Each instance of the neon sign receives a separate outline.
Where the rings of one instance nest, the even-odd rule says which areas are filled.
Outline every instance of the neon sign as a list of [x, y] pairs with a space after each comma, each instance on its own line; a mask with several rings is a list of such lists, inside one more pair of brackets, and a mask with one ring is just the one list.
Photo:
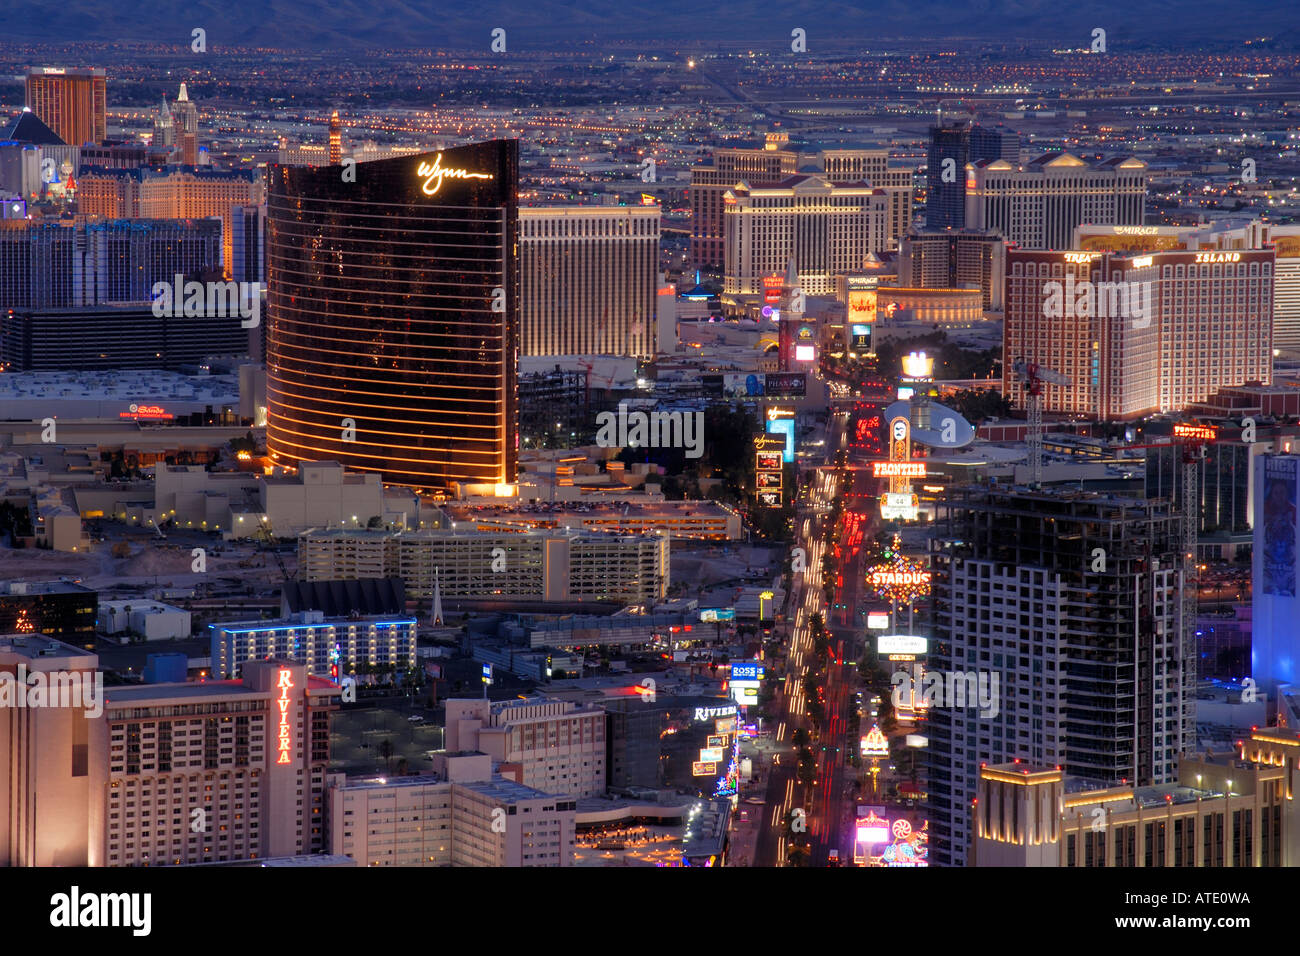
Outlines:
[[926, 477], [926, 464], [922, 462], [892, 461], [888, 462], [873, 462], [873, 478], [890, 477], [917, 477], [922, 478]]
[[128, 411], [120, 412], [118, 417], [136, 419], [162, 419], [169, 420], [174, 418], [173, 414], [166, 411], [163, 406], [155, 405], [143, 405], [134, 403], [129, 406]]
[[1207, 263], [1232, 263], [1239, 262], [1241, 257], [1240, 253], [1235, 252], [1231, 253], [1197, 253], [1194, 262], [1198, 264]]
[[436, 195], [440, 189], [444, 178], [459, 179], [481, 179], [490, 180], [494, 178], [491, 174], [477, 173], [458, 168], [443, 168], [441, 164], [442, 154], [438, 153], [432, 166], [424, 161], [420, 163], [417, 170], [418, 175], [425, 180], [421, 187], [424, 194], [430, 196]]
[[288, 691], [295, 686], [291, 680], [292, 672], [287, 669], [281, 669], [279, 673], [279, 681], [277, 685], [280, 695], [277, 701], [280, 714], [278, 741], [278, 747], [279, 755], [276, 764], [291, 764], [290, 752], [291, 746], [288, 709], [291, 702]]
[[1217, 434], [1215, 429], [1211, 426], [1178, 423], [1173, 426], [1173, 433], [1174, 437], [1186, 438], [1199, 440], [1212, 441], [1216, 440]]

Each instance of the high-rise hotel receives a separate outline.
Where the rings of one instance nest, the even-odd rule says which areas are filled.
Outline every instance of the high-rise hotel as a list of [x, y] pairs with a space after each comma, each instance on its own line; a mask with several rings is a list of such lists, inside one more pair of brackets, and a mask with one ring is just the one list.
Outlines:
[[883, 191], [887, 199], [887, 216], [879, 250], [894, 249], [912, 222], [913, 169], [904, 162], [891, 160], [887, 148], [876, 146], [854, 146], [817, 149], [790, 142], [788, 133], [768, 133], [760, 146], [715, 148], [708, 162], [692, 168], [690, 190], [692, 214], [692, 256], [697, 268], [718, 269], [726, 264], [726, 232], [727, 192], [743, 181], [750, 187], [775, 186], [802, 172], [811, 172], [836, 185], [867, 185]]
[[135, 866], [222, 862], [325, 852], [330, 844], [325, 816], [330, 713], [338, 706], [340, 687], [309, 675], [304, 664], [273, 660], [245, 662], [242, 680], [120, 686], [93, 689], [98, 656], [38, 634], [0, 635], [0, 670], [12, 689], [21, 679], [31, 686], [68, 687], [75, 693], [45, 700], [45, 706], [0, 706], [0, 767], [7, 786], [0, 788], [0, 866]]
[[724, 193], [726, 246], [724, 277], [724, 295], [755, 296], [764, 292], [764, 278], [786, 273], [792, 261], [797, 269], [800, 289], [807, 295], [832, 295], [835, 290], [835, 277], [862, 270], [872, 253], [886, 249], [890, 199], [885, 191], [864, 185], [836, 185], [820, 174], [799, 174], [771, 186], [755, 186], [742, 182]]
[[1177, 412], [1225, 388], [1252, 382], [1271, 383], [1275, 249], [1237, 251], [1164, 251], [1150, 254], [1008, 250], [1007, 257], [1003, 393], [1018, 404], [1024, 401], [1023, 385], [1010, 367], [1019, 358], [1064, 373], [1071, 383], [1044, 387], [1044, 410], [1107, 419], [1135, 418], [1154, 412]]
[[520, 208], [521, 354], [527, 356], [602, 354], [651, 358], [656, 352], [660, 207], [654, 206], [604, 207], [585, 206]]
[[1004, 159], [982, 160], [965, 166], [965, 228], [977, 230], [999, 229], [1005, 238], [1027, 249], [1070, 249], [1074, 228], [1084, 223], [1138, 226], [1143, 225], [1148, 168], [1146, 162], [1130, 157], [1117, 157], [1092, 164], [1070, 153], [1049, 153], [1021, 166]]
[[333, 459], [352, 469], [380, 473], [387, 482], [440, 490], [455, 482], [511, 482], [516, 471], [516, 369], [518, 349], [518, 141], [497, 140], [345, 168], [271, 166], [267, 217], [268, 449], [277, 464]]
[[68, 145], [79, 146], [89, 143], [97, 145], [107, 138], [106, 125], [106, 72], [102, 69], [71, 69], [51, 67], [34, 67], [27, 70], [25, 78], [27, 106]]

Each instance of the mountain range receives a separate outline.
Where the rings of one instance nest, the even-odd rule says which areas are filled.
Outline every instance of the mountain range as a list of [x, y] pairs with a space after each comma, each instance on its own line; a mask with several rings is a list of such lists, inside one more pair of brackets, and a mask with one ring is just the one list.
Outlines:
[[384, 48], [488, 49], [494, 27], [506, 29], [507, 52], [599, 48], [606, 44], [637, 44], [654, 49], [730, 50], [746, 44], [788, 50], [792, 28], [806, 29], [808, 51], [851, 48], [877, 49], [892, 40], [963, 38], [1013, 45], [1026, 41], [1068, 48], [1088, 47], [1095, 26], [1106, 30], [1109, 50], [1176, 49], [1184, 45], [1228, 50], [1254, 38], [1272, 38], [1263, 47], [1290, 50], [1300, 46], [1300, 8], [1291, 0], [1106, 0], [1064, 4], [1057, 0], [972, 0], [966, 3], [929, 0], [845, 0], [778, 2], [749, 0], [708, 3], [693, 0], [461, 0], [189, 0], [0, 0], [0, 36], [10, 40], [53, 42], [161, 42], [189, 46], [193, 27], [205, 29], [209, 48], [252, 47], [309, 50]]

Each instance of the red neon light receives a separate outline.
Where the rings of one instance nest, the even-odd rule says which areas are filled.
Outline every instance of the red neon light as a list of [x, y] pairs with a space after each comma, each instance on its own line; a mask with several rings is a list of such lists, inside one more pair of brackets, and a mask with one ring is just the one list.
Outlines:
[[287, 764], [291, 763], [290, 752], [290, 728], [288, 710], [290, 704], [289, 691], [294, 685], [291, 680], [291, 671], [283, 668], [279, 673], [279, 682], [276, 688], [280, 690], [280, 696], [277, 701], [280, 712], [278, 744], [279, 755], [276, 764]]

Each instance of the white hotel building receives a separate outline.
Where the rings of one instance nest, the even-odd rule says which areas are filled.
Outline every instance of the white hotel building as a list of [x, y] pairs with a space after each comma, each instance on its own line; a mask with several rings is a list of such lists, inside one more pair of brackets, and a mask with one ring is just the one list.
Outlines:
[[751, 296], [763, 294], [763, 277], [785, 275], [792, 260], [797, 265], [800, 289], [807, 295], [834, 295], [836, 276], [861, 271], [870, 255], [889, 249], [890, 196], [885, 190], [863, 185], [836, 185], [825, 174], [797, 174], [773, 185], [753, 186], [743, 180], [723, 194], [725, 242], [724, 295]]
[[1119, 157], [1092, 164], [1069, 153], [1046, 154], [1027, 164], [1016, 165], [1002, 159], [982, 161], [966, 165], [966, 229], [971, 230], [999, 230], [1005, 239], [1019, 244], [1023, 249], [1070, 250], [1074, 228], [1084, 223], [1141, 226], [1144, 221], [1148, 164], [1134, 158]]

